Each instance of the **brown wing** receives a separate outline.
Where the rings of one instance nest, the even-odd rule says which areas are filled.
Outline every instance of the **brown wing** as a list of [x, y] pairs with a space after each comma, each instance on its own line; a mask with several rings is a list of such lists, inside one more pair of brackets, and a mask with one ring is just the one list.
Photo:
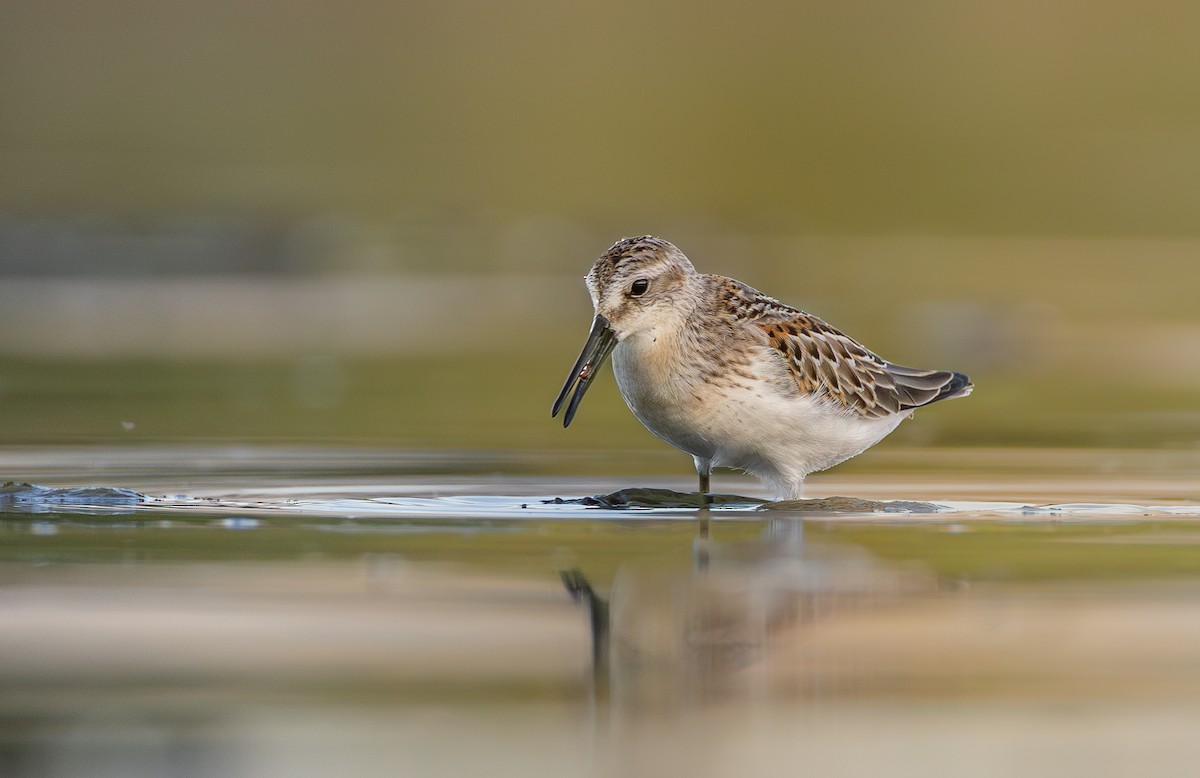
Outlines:
[[855, 341], [816, 317], [799, 312], [791, 318], [773, 322], [756, 323], [765, 333], [771, 346], [783, 356], [790, 372], [802, 393], [823, 396], [866, 417], [881, 417], [899, 412], [905, 406], [895, 379], [889, 371], [887, 363]]
[[819, 318], [782, 304], [737, 281], [724, 280], [720, 294], [728, 312], [734, 317], [763, 330], [771, 347], [784, 358], [800, 392], [826, 398], [865, 417], [876, 418], [910, 410], [939, 400], [968, 394], [972, 387], [966, 375], [947, 371], [921, 370], [891, 364]]

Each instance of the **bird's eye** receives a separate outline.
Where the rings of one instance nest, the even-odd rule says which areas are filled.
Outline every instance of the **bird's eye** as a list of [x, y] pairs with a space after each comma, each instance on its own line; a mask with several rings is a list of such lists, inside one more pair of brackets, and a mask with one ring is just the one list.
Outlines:
[[648, 289], [649, 285], [649, 281], [645, 279], [637, 279], [632, 284], [630, 288], [630, 295], [635, 297], [643, 295]]

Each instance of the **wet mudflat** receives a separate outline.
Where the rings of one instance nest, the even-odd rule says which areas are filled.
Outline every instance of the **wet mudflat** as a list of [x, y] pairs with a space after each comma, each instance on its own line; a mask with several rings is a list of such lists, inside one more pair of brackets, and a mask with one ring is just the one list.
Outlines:
[[1200, 749], [1193, 735], [1200, 713], [1200, 485], [1194, 451], [883, 451], [874, 468], [813, 478], [810, 506], [770, 506], [754, 481], [723, 473], [714, 485], [727, 496], [705, 512], [692, 505], [687, 476], [571, 479], [522, 470], [511, 455], [285, 447], [42, 447], [0, 449], [0, 465], [13, 481], [0, 491], [0, 760], [4, 775], [497, 775], [795, 774], [797, 764], [829, 774], [972, 775], [1109, 775], [1186, 772]]

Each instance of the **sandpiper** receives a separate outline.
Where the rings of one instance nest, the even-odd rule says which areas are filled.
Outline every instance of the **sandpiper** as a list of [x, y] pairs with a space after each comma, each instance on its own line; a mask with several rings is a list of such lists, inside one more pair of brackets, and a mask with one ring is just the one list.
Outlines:
[[959, 372], [913, 369], [888, 362], [816, 316], [784, 304], [734, 279], [697, 272], [683, 252], [666, 240], [647, 236], [619, 240], [596, 261], [585, 279], [596, 313], [588, 339], [551, 410], [556, 417], [574, 387], [563, 419], [569, 426], [583, 397], [611, 353], [620, 394], [637, 419], [656, 436], [693, 456], [701, 495], [707, 495], [713, 466], [741, 469], [759, 477], [772, 487], [776, 499], [800, 499], [805, 476], [860, 454], [891, 432], [915, 409], [938, 401], [968, 395], [974, 387], [967, 376]]

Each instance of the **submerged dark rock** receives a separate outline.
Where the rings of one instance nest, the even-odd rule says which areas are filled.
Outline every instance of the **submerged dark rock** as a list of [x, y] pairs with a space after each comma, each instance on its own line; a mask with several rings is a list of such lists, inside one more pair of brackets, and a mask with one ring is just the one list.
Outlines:
[[937, 504], [915, 501], [879, 501], [843, 496], [833, 496], [828, 498], [788, 500], [765, 503], [757, 507], [758, 510], [816, 513], [933, 513], [939, 510]]
[[[755, 498], [729, 494], [714, 494], [709, 496], [710, 505], [718, 507], [738, 506], [760, 510], [813, 513], [840, 514], [885, 513], [932, 513], [940, 510], [936, 504], [913, 501], [876, 501], [844, 496], [771, 502]], [[570, 504], [609, 509], [650, 508], [701, 508], [701, 496], [697, 493], [688, 493], [656, 488], [627, 488], [607, 494], [577, 498], [556, 498], [542, 501], [547, 504]]]
[[36, 513], [48, 512], [70, 508], [84, 508], [91, 507], [110, 508], [133, 507], [146, 501], [147, 497], [143, 494], [130, 489], [111, 487], [91, 487], [59, 488], [21, 482], [9, 481], [0, 486], [0, 510]]
[[[544, 501], [548, 504], [574, 504], [611, 509], [636, 508], [701, 508], [701, 495], [697, 493], [688, 493], [665, 489], [649, 488], [629, 488], [602, 495], [578, 498], [556, 498]], [[709, 498], [710, 504], [716, 506], [744, 506], [748, 508], [760, 505], [765, 501], [755, 498], [726, 494], [711, 494]]]

